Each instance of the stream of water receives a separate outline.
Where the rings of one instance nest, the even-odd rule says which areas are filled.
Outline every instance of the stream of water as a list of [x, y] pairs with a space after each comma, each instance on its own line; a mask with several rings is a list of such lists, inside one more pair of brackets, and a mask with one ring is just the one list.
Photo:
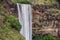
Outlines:
[[22, 26], [22, 28], [20, 32], [25, 38], [27, 40], [32, 40], [32, 10], [31, 5], [27, 4], [21, 4], [17, 3], [18, 13], [19, 18], [18, 16], [19, 20], [19, 21]]

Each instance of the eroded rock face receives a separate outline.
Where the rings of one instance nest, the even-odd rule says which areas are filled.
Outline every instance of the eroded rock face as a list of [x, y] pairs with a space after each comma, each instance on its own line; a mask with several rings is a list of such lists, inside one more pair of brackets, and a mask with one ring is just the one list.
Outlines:
[[35, 5], [37, 6], [33, 6], [33, 34], [48, 34], [49, 33], [55, 35], [53, 36], [58, 36], [59, 34], [60, 22], [60, 11], [59, 13], [60, 9], [59, 11], [58, 6], [54, 5], [55, 6], [43, 5]]

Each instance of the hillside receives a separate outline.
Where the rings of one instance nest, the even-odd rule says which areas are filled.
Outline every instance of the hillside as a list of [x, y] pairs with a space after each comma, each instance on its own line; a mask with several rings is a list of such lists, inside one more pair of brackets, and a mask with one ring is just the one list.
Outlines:
[[9, 11], [5, 8], [4, 7], [1, 3], [0, 5], [0, 40], [24, 40], [24, 37], [21, 35], [19, 29], [20, 31], [21, 27], [20, 23], [19, 23], [17, 18], [8, 12]]

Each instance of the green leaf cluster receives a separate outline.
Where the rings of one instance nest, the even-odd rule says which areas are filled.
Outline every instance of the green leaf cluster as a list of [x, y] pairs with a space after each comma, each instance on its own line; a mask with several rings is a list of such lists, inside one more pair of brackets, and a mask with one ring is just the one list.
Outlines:
[[18, 3], [25, 4], [31, 4], [29, 1], [25, 0], [10, 0], [14, 3]]
[[60, 38], [55, 37], [50, 34], [46, 34], [48, 35], [35, 35], [33, 39], [34, 40], [60, 40]]
[[21, 27], [21, 26], [18, 20], [12, 15], [7, 15], [6, 17], [8, 22], [12, 25], [11, 26], [19, 31], [20, 31]]

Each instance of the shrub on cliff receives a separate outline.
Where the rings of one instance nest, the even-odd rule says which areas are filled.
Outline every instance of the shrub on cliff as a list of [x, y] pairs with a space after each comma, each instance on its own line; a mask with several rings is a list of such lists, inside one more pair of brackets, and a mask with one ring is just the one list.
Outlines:
[[33, 40], [60, 40], [60, 38], [55, 37], [50, 34], [46, 34], [48, 35], [35, 35], [33, 38]]

